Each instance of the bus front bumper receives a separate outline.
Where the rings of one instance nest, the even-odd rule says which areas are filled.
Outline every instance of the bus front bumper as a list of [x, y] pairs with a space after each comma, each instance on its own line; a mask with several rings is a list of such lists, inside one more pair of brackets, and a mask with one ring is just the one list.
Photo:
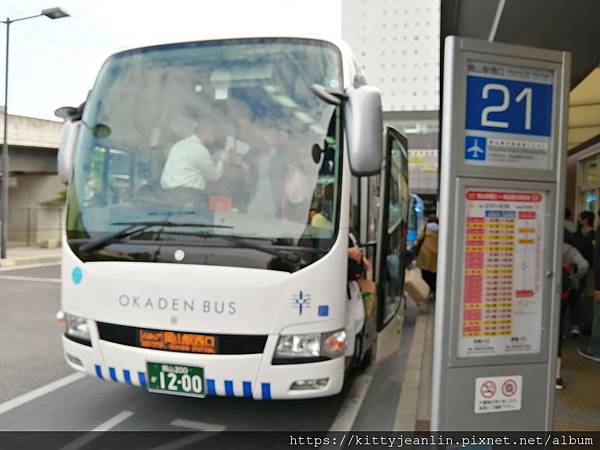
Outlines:
[[[207, 396], [221, 396], [242, 397], [265, 400], [274, 399], [295, 399], [324, 397], [334, 395], [342, 390], [344, 378], [344, 357], [321, 362], [287, 365], [271, 365], [270, 348], [271, 350], [278, 336], [270, 336], [269, 340], [273, 345], [267, 344], [265, 354], [239, 355], [212, 355], [181, 353], [152, 350], [95, 340], [92, 347], [80, 344], [62, 336], [63, 345], [66, 361], [74, 369], [102, 379], [147, 388], [148, 382], [146, 368], [147, 362], [200, 367], [204, 369], [205, 392]], [[292, 386], [296, 381], [329, 379], [321, 389], [291, 390]]]

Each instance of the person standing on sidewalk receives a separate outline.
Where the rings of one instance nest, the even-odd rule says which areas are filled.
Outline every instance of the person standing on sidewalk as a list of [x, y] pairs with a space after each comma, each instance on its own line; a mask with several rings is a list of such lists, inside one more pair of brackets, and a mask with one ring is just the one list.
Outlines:
[[[577, 349], [578, 354], [583, 357], [600, 363], [600, 223], [596, 229], [594, 242], [593, 253], [594, 264], [593, 267], [594, 279], [593, 312], [591, 336], [586, 347]], [[600, 209], [598, 212], [600, 218]]]
[[556, 389], [563, 389], [564, 386], [561, 374], [561, 359], [563, 339], [563, 326], [566, 313], [567, 301], [570, 291], [578, 289], [579, 284], [582, 279], [588, 270], [588, 262], [575, 247], [563, 241], [562, 246], [562, 256], [563, 274], [561, 284], [561, 301], [560, 312], [557, 362], [556, 367]]
[[439, 231], [438, 218], [433, 212], [427, 216], [426, 225], [417, 239], [415, 245], [418, 249], [418, 254], [416, 262], [417, 267], [421, 270], [422, 278], [429, 286], [432, 294], [432, 298], [435, 298], [436, 287], [437, 269], [438, 235]]
[[573, 338], [578, 338], [580, 331], [580, 327], [584, 335], [589, 336], [591, 331], [591, 327], [593, 312], [594, 278], [593, 266], [594, 230], [595, 214], [590, 211], [582, 211], [578, 217], [578, 231], [575, 236], [576, 247], [588, 262], [590, 267], [581, 285], [580, 289], [573, 298], [569, 298], [569, 309], [571, 313], [572, 333]]

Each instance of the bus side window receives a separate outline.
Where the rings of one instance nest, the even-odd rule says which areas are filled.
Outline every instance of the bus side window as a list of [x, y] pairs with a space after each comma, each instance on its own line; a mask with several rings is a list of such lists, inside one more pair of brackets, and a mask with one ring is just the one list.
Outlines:
[[357, 237], [360, 237], [360, 178], [353, 176], [351, 180], [350, 214], [349, 221], [350, 227], [356, 234]]
[[388, 163], [385, 169], [385, 184], [382, 188], [384, 201], [384, 217], [386, 221], [383, 228], [380, 242], [382, 246], [379, 274], [380, 290], [384, 298], [380, 317], [384, 327], [393, 317], [402, 303], [405, 265], [406, 267], [406, 241], [408, 205], [408, 157], [405, 140], [399, 133], [391, 130], [388, 137], [387, 150], [387, 159]]
[[[377, 241], [379, 246], [378, 231], [379, 223], [380, 193], [380, 175], [376, 175], [368, 178], [368, 202], [367, 206], [368, 210], [367, 216], [368, 216], [367, 228], [366, 233], [368, 242], [372, 242]], [[373, 269], [375, 272], [377, 263], [376, 258], [376, 248], [371, 246], [367, 249], [367, 256], [373, 263]]]

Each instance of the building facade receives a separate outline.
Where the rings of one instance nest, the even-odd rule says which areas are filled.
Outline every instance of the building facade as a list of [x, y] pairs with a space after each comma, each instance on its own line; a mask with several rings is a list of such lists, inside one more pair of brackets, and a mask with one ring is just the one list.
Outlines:
[[[9, 170], [8, 246], [39, 245], [54, 245], [60, 241], [60, 234], [63, 205], [60, 199], [65, 187], [60, 181], [57, 172], [57, 152], [63, 123], [53, 121], [8, 114]], [[3, 135], [3, 109], [0, 109], [0, 135]], [[0, 183], [2, 178], [0, 173]]]
[[381, 89], [385, 122], [406, 134], [409, 141], [410, 190], [422, 196], [430, 203], [436, 203], [438, 187], [438, 138], [439, 132], [438, 113], [440, 105], [440, 0], [342, 0], [342, 37], [351, 47], [358, 64], [362, 68], [369, 83]]

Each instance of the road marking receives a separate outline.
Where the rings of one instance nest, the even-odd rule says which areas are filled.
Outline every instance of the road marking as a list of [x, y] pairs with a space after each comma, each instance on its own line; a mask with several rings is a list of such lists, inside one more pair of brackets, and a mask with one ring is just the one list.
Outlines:
[[342, 431], [347, 431], [351, 430], [373, 378], [373, 366], [364, 373], [358, 376], [355, 380], [352, 387], [340, 409], [340, 411], [329, 428], [329, 432]]
[[58, 262], [50, 262], [46, 263], [39, 263], [27, 265], [17, 266], [12, 266], [0, 267], [0, 272], [5, 271], [10, 271], [35, 268], [44, 267], [46, 267], [59, 265], [62, 263]]
[[130, 411], [123, 411], [109, 419], [91, 430], [91, 432], [97, 432], [108, 431], [127, 419], [134, 414]]
[[177, 427], [192, 429], [198, 431], [213, 431], [220, 432], [225, 430], [226, 426], [215, 424], [206, 423], [181, 419], [174, 419], [170, 425]]
[[62, 279], [58, 278], [48, 278], [36, 277], [18, 276], [0, 275], [0, 280], [22, 281], [41, 282], [56, 283], [60, 283]]
[[154, 447], [150, 450], [175, 450], [187, 447], [200, 441], [216, 435], [219, 433], [217, 432], [204, 432], [200, 433], [195, 433], [191, 435], [160, 446]]
[[175, 450], [190, 446], [200, 441], [216, 435], [225, 430], [226, 426], [182, 419], [175, 419], [169, 424], [172, 426], [200, 431], [203, 433], [196, 433], [163, 445], [152, 448], [151, 450]]
[[0, 404], [0, 415], [34, 400], [47, 394], [62, 388], [68, 385], [80, 380], [86, 376], [86, 375], [77, 372], [31, 391], [4, 403]]
[[83, 435], [73, 441], [60, 450], [77, 450], [86, 446], [94, 440], [102, 436], [103, 435], [97, 432], [103, 432], [108, 431], [115, 427], [126, 420], [134, 414], [130, 411], [122, 411]]

